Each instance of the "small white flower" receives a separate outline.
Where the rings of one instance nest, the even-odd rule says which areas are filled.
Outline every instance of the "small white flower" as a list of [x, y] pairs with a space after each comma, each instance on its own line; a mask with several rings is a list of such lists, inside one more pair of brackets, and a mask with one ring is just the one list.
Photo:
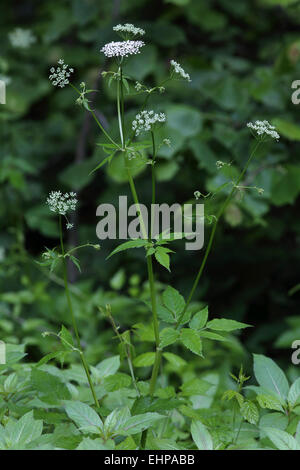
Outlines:
[[142, 84], [140, 82], [136, 81], [135, 85], [135, 89], [139, 92], [142, 88]]
[[105, 56], [110, 57], [127, 57], [130, 55], [134, 55], [140, 53], [140, 48], [146, 44], [142, 41], [136, 41], [128, 40], [126, 41], [119, 41], [117, 42], [113, 41], [103, 46], [100, 52], [103, 52]]
[[21, 48], [25, 49], [30, 47], [30, 46], [36, 42], [36, 38], [30, 29], [16, 28], [11, 32], [10, 32], [8, 36], [12, 46], [16, 48]]
[[75, 224], [73, 224], [69, 222], [66, 224], [66, 228], [68, 229], [72, 229], [74, 225]]
[[255, 131], [257, 135], [261, 138], [268, 136], [277, 140], [279, 140], [280, 136], [276, 130], [275, 126], [272, 126], [269, 122], [265, 120], [263, 121], [258, 120], [254, 122], [255, 123], [249, 122], [247, 123], [247, 127]]
[[133, 36], [140, 35], [142, 35], [141, 36], [145, 34], [145, 32], [143, 29], [136, 27], [132, 24], [127, 23], [123, 25], [119, 24], [113, 27], [113, 29], [115, 32], [119, 32], [122, 36], [122, 33], [132, 34]]
[[166, 121], [166, 117], [164, 113], [156, 113], [152, 110], [149, 111], [145, 110], [137, 114], [134, 121], [132, 123], [132, 128], [136, 135], [138, 135], [142, 132], [144, 132], [152, 130], [154, 125], [157, 123], [161, 123]]
[[180, 64], [173, 60], [171, 60], [170, 62], [172, 69], [173, 67], [174, 72], [181, 76], [184, 79], [190, 82], [191, 82], [191, 80], [190, 75], [186, 72], [184, 70], [180, 65]]
[[[47, 205], [48, 205], [50, 210], [55, 213], [61, 215], [66, 216], [68, 211], [74, 211], [78, 202], [76, 193], [72, 192], [63, 194], [61, 191], [52, 191], [49, 195], [46, 201]], [[70, 226], [66, 228], [71, 228]]]
[[73, 68], [69, 68], [68, 64], [65, 64], [63, 59], [59, 59], [58, 62], [58, 66], [57, 68], [51, 67], [50, 72], [49, 78], [51, 82], [54, 86], [57, 86], [62, 88], [69, 84], [69, 78], [74, 71], [74, 69]]

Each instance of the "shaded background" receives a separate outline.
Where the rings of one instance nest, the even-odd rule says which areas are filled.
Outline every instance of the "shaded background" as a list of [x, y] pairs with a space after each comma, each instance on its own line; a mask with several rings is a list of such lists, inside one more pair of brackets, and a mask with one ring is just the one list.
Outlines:
[[[47, 330], [58, 331], [60, 323], [70, 326], [59, 272], [50, 275], [35, 262], [44, 250], [57, 244], [57, 224], [45, 204], [48, 192], [56, 189], [78, 191], [80, 207], [73, 221], [76, 228], [67, 234], [70, 246], [87, 241], [96, 243], [96, 208], [101, 201], [117, 204], [119, 195], [129, 195], [127, 183], [118, 158], [111, 166], [89, 176], [90, 172], [104, 156], [97, 143], [104, 141], [88, 114], [74, 103], [76, 98], [71, 88], [55, 89], [48, 80], [49, 69], [61, 57], [75, 69], [74, 83], [86, 82], [90, 88], [100, 89], [92, 97], [94, 108], [104, 127], [117, 137], [115, 90], [101, 78], [101, 71], [115, 68], [99, 51], [103, 44], [117, 38], [111, 27], [120, 22], [132, 23], [146, 30], [146, 46], [141, 54], [128, 60], [127, 73], [151, 86], [167, 77], [170, 58], [179, 61], [191, 75], [191, 84], [180, 82], [170, 85], [164, 94], [153, 96], [150, 106], [167, 114], [168, 122], [164, 132], [172, 141], [171, 149], [161, 147], [157, 166], [159, 202], [187, 202], [196, 190], [206, 193], [223, 183], [226, 177], [215, 168], [217, 159], [233, 163], [233, 168], [241, 168], [253, 142], [245, 125], [250, 120], [267, 119], [276, 125], [282, 137], [279, 143], [266, 144], [251, 167], [244, 184], [264, 188], [263, 196], [252, 190], [237, 195], [219, 226], [214, 248], [195, 298], [202, 305], [209, 304], [211, 317], [225, 316], [254, 325], [229, 345], [206, 345], [207, 356], [200, 367], [237, 366], [249, 359], [249, 352], [262, 352], [274, 358], [294, 375], [297, 370], [290, 365], [291, 341], [300, 337], [299, 296], [296, 285], [300, 282], [299, 257], [300, 229], [298, 196], [300, 191], [299, 143], [300, 139], [299, 107], [291, 102], [291, 83], [300, 77], [300, 2], [284, 0], [264, 0], [236, 2], [229, 0], [133, 0], [15, 1], [1, 0], [1, 26], [0, 79], [7, 82], [7, 104], [0, 107], [0, 215], [1, 219], [0, 246], [0, 335], [5, 341], [26, 343], [30, 361], [58, 347], [52, 338], [42, 339], [41, 332]], [[116, 243], [102, 241], [100, 252], [86, 250], [80, 254], [82, 275], [70, 268], [76, 310], [89, 359], [96, 362], [115, 349], [111, 330], [97, 308], [111, 302], [114, 316], [123, 329], [139, 322], [149, 328], [149, 312], [142, 301], [148, 298], [144, 254], [137, 249], [104, 261]], [[178, 243], [172, 261], [171, 284], [187, 295], [203, 254], [185, 251], [182, 243]], [[17, 27], [30, 29], [37, 40], [29, 48], [13, 46], [8, 35]], [[136, 181], [141, 201], [150, 202], [149, 166], [140, 169]], [[130, 123], [141, 101], [139, 97], [129, 96], [126, 100], [126, 120]], [[139, 353], [149, 348], [144, 342], [148, 335], [140, 329], [135, 339]], [[171, 281], [169, 274], [157, 265], [155, 269], [162, 288]]]

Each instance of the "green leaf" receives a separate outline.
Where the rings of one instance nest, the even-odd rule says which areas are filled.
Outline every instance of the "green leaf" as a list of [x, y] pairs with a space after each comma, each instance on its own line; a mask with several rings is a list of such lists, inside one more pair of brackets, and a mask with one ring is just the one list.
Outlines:
[[199, 330], [203, 328], [206, 324], [208, 319], [208, 308], [207, 306], [200, 311], [196, 313], [195, 314], [192, 319], [189, 323], [190, 328], [197, 330]]
[[157, 305], [157, 313], [159, 318], [163, 321], [167, 323], [174, 323], [176, 322], [176, 318], [173, 315], [168, 309], [161, 305]]
[[99, 377], [103, 379], [104, 378], [114, 374], [117, 372], [120, 366], [120, 358], [118, 354], [117, 356], [113, 356], [102, 361], [96, 366], [96, 368], [99, 374]]
[[183, 328], [180, 333], [180, 339], [182, 343], [185, 347], [193, 352], [193, 353], [203, 357], [202, 352], [202, 343], [200, 338], [199, 333], [192, 329], [187, 328]]
[[188, 364], [187, 363], [184, 359], [179, 356], [172, 353], [166, 352], [164, 354], [163, 352], [163, 357], [178, 371], [179, 371], [184, 367]]
[[257, 400], [261, 408], [274, 410], [277, 411], [283, 411], [283, 408], [279, 400], [274, 397], [274, 396], [264, 394], [261, 394], [257, 395]]
[[112, 159], [116, 152], [115, 150], [114, 152], [113, 152], [107, 157], [102, 160], [89, 174], [90, 175], [99, 169], [104, 165], [107, 163], [110, 163]]
[[140, 239], [135, 239], [137, 240], [133, 240], [123, 243], [120, 245], [115, 249], [110, 254], [106, 259], [108, 259], [115, 254], [129, 249], [135, 248], [139, 248], [145, 246], [149, 244], [149, 242], [148, 240]]
[[102, 434], [103, 430], [103, 425], [102, 421], [99, 416], [93, 408], [84, 403], [77, 401], [70, 401], [66, 403], [65, 410], [70, 419], [74, 421], [75, 423], [83, 433], [101, 434]]
[[201, 422], [197, 420], [197, 421], [193, 420], [191, 426], [191, 432], [193, 440], [199, 450], [213, 450], [213, 442], [210, 434], [205, 426]]
[[165, 307], [169, 309], [174, 315], [176, 317], [181, 314], [185, 306], [185, 302], [183, 296], [175, 289], [170, 286], [169, 285], [165, 291], [164, 290], [163, 296], [163, 300]]
[[261, 387], [271, 392], [271, 394], [276, 396], [280, 399], [281, 403], [285, 401], [288, 395], [289, 389], [289, 385], [284, 373], [276, 364], [273, 360], [263, 355], [254, 354], [254, 373], [257, 381]]
[[181, 388], [182, 392], [181, 392], [183, 396], [202, 395], [204, 395], [212, 386], [212, 384], [204, 380], [196, 378], [189, 380], [182, 385]]
[[146, 367], [151, 366], [154, 364], [155, 358], [155, 353], [153, 352], [147, 352], [149, 353], [145, 353], [138, 356], [133, 360], [133, 363], [135, 367]]
[[298, 443], [295, 438], [286, 432], [279, 429], [275, 429], [270, 427], [264, 427], [266, 428], [262, 428], [265, 433], [275, 446], [277, 448], [280, 450], [300, 450], [300, 446]]
[[300, 141], [300, 126], [295, 123], [289, 122], [284, 120], [280, 118], [277, 118], [273, 120], [275, 126], [280, 134], [285, 137], [293, 141]]
[[229, 339], [224, 337], [223, 336], [213, 332], [205, 331], [207, 330], [203, 330], [199, 332], [201, 338], [204, 338], [217, 341], [229, 341]]
[[212, 330], [229, 332], [232, 331], [245, 328], [252, 326], [250, 325], [233, 320], [227, 319], [214, 319], [210, 321], [209, 321], [206, 326]]
[[168, 249], [163, 247], [157, 247], [155, 251], [155, 257], [158, 262], [159, 263], [169, 271], [170, 271], [170, 256], [167, 254], [172, 251]]
[[160, 347], [163, 348], [168, 346], [172, 344], [177, 341], [177, 340], [180, 335], [179, 331], [173, 328], [164, 328], [160, 333]]
[[28, 443], [40, 437], [42, 433], [43, 427], [43, 421], [39, 420], [34, 420], [33, 415], [33, 411], [30, 411], [23, 416], [16, 422], [9, 426], [8, 427], [8, 441], [10, 441], [12, 445], [11, 447], [16, 445], [23, 446]]
[[71, 333], [62, 325], [59, 335], [61, 341], [66, 350], [71, 351], [74, 349], [74, 342]]
[[288, 395], [288, 401], [291, 406], [294, 407], [295, 405], [300, 403], [300, 378], [299, 378], [295, 380], [290, 389]]
[[143, 431], [156, 424], [156, 422], [166, 417], [157, 413], [153, 413], [149, 412], [144, 414], [133, 416], [127, 419], [125, 423], [123, 423], [122, 429], [119, 429], [118, 432], [121, 435], [127, 435], [125, 436], [136, 434]]
[[58, 377], [53, 375], [49, 373], [35, 368], [31, 373], [31, 383], [34, 389], [39, 392], [39, 398], [48, 403], [55, 404], [60, 402], [60, 400], [67, 400], [71, 398], [70, 393], [67, 387]]
[[121, 430], [123, 426], [130, 417], [131, 416], [130, 411], [128, 407], [124, 407], [122, 408], [113, 410], [107, 417], [104, 423], [104, 432], [105, 436], [117, 435], [120, 428]]
[[102, 443], [104, 442], [100, 439], [94, 439], [94, 440], [90, 438], [84, 438], [76, 449], [77, 450], [87, 451], [89, 450], [93, 451], [104, 450], [110, 450], [114, 449], [114, 445], [109, 445], [106, 443]]
[[240, 408], [240, 411], [245, 420], [249, 422], [251, 424], [257, 424], [257, 423], [259, 419], [259, 414], [258, 410], [256, 406], [253, 402], [252, 402], [248, 400], [244, 401]]

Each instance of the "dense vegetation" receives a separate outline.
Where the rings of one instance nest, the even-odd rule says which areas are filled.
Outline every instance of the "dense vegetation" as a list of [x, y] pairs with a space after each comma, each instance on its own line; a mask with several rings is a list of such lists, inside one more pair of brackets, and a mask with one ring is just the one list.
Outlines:
[[[0, 79], [6, 83], [6, 105], [0, 105], [0, 198], [0, 338], [6, 343], [6, 364], [0, 365], [0, 449], [289, 449], [300, 450], [300, 365], [291, 361], [293, 341], [300, 339], [299, 294], [299, 251], [300, 227], [296, 211], [300, 186], [298, 106], [291, 101], [293, 80], [300, 79], [300, 4], [287, 0], [265, 0], [234, 2], [227, 0], [178, 0], [158, 1], [136, 0], [67, 0], [42, 2], [5, 0], [2, 8], [1, 33]], [[206, 208], [205, 248], [198, 252], [185, 251], [183, 241], [171, 241], [169, 253], [164, 243], [123, 250], [106, 259], [123, 242], [96, 239], [96, 207], [101, 203], [118, 204], [119, 195], [127, 195], [132, 202], [132, 183], [136, 186], [140, 202], [151, 203], [151, 169], [155, 167], [157, 202], [195, 202], [194, 192]], [[112, 27], [119, 23], [133, 23], [146, 31], [142, 52], [127, 59], [122, 66], [99, 52], [103, 45], [117, 39]], [[149, 109], [165, 113], [167, 121], [156, 129], [157, 146], [154, 151], [150, 135], [141, 135], [130, 148], [129, 171], [125, 171], [123, 153], [128, 159], [128, 143], [132, 122], [149, 94]], [[70, 214], [71, 230], [66, 230], [45, 202], [50, 191], [77, 192], [78, 208]], [[49, 71], [62, 57], [74, 70], [71, 87], [55, 88], [49, 80]], [[278, 143], [269, 138], [256, 148], [257, 141], [245, 124], [258, 120], [268, 120], [281, 135]], [[150, 93], [136, 86], [136, 80], [149, 90], [169, 77], [171, 59], [181, 63], [192, 81], [173, 80]], [[189, 294], [217, 220], [216, 234], [203, 274], [191, 299]], [[118, 120], [115, 96], [124, 96], [125, 103]], [[153, 292], [159, 321], [159, 341], [153, 309]], [[111, 146], [99, 126], [112, 138]], [[89, 244], [74, 254], [74, 247]], [[149, 274], [150, 258], [155, 279]], [[109, 162], [94, 170], [108, 156]], [[255, 149], [255, 158], [245, 162]]]

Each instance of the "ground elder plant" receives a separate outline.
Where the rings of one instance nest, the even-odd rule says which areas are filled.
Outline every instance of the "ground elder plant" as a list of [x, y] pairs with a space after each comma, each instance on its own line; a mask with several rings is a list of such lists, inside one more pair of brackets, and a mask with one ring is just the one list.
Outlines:
[[[37, 264], [52, 275], [62, 276], [66, 299], [65, 320], [72, 325], [72, 331], [63, 324], [60, 331], [44, 331], [43, 336], [57, 340], [53, 349], [37, 363], [23, 363], [25, 347], [8, 344], [6, 362], [0, 365], [0, 449], [24, 449], [47, 450], [69, 449], [88, 450], [212, 450], [265, 449], [300, 450], [300, 379], [289, 382], [284, 373], [273, 360], [262, 355], [254, 355], [254, 372], [252, 376], [245, 374], [242, 366], [221, 380], [218, 372], [211, 370], [205, 353], [219, 344], [234, 348], [237, 333], [251, 326], [229, 318], [215, 318], [209, 307], [194, 300], [194, 295], [199, 286], [213, 246], [218, 224], [232, 200], [248, 191], [256, 191], [260, 196], [264, 189], [246, 184], [245, 177], [261, 146], [281, 138], [276, 129], [267, 120], [243, 123], [253, 133], [253, 142], [241, 169], [233, 171], [234, 162], [216, 161], [217, 168], [227, 181], [212, 192], [205, 194], [195, 181], [191, 182], [191, 198], [208, 206], [204, 217], [208, 235], [199, 257], [200, 263], [186, 298], [170, 284], [166, 287], [159, 282], [160, 269], [171, 271], [171, 257], [174, 251], [174, 241], [187, 235], [161, 233], [154, 239], [144, 220], [138, 188], [132, 170], [132, 164], [144, 166], [148, 172], [152, 205], [159, 200], [156, 169], [160, 164], [159, 149], [164, 145], [172, 145], [172, 139], [160, 137], [160, 129], [169, 120], [166, 112], [151, 105], [151, 96], [167, 92], [168, 85], [174, 80], [181, 81], [182, 86], [188, 86], [193, 79], [175, 59], [170, 60], [165, 80], [156, 85], [141, 83], [124, 72], [126, 61], [147, 47], [147, 35], [144, 30], [131, 24], [119, 24], [112, 29], [122, 39], [99, 46], [99, 54], [104, 54], [111, 64], [101, 75], [116, 92], [116, 113], [119, 135], [115, 138], [103, 127], [88, 98], [91, 91], [85, 82], [76, 83], [77, 72], [62, 59], [50, 69], [49, 78], [54, 87], [70, 87], [76, 95], [74, 102], [90, 113], [106, 142], [100, 144], [107, 156], [92, 170], [95, 179], [105, 164], [110, 165], [113, 159], [121, 156], [141, 229], [141, 237], [121, 243], [110, 253], [109, 258], [134, 249], [142, 251], [149, 287], [143, 300], [149, 315], [126, 330], [114, 313], [113, 303], [97, 303], [98, 315], [103, 317], [111, 327], [111, 338], [118, 342], [118, 354], [108, 356], [96, 363], [87, 361], [86, 347], [80, 335], [77, 304], [68, 277], [67, 263], [73, 263], [80, 272], [79, 252], [83, 249], [100, 250], [100, 245], [89, 243], [66, 249], [65, 234], [77, 229], [68, 219], [80, 203], [75, 192], [64, 193], [56, 188], [45, 198], [48, 209], [57, 220], [59, 239], [57, 248], [47, 248]], [[142, 103], [133, 120], [125, 123], [126, 99], [132, 95], [141, 95]], [[192, 370], [186, 357], [197, 364], [206, 363], [205, 371]], [[148, 349], [141, 354], [136, 354], [136, 336]], [[182, 382], [176, 388], [169, 377], [177, 374]]]

